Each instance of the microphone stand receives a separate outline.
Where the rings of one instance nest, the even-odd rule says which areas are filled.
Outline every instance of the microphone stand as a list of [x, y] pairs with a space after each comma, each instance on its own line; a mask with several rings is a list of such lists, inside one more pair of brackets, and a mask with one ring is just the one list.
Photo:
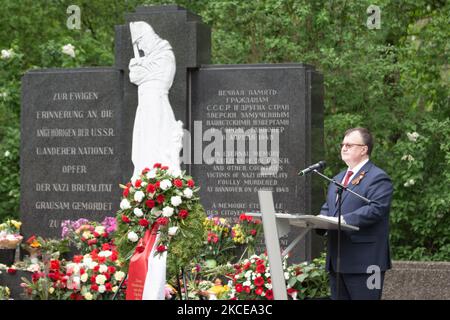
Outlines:
[[321, 173], [315, 169], [312, 171], [317, 174], [331, 183], [337, 186], [337, 192], [338, 214], [338, 236], [337, 253], [336, 280], [337, 296], [337, 300], [339, 300], [340, 290], [340, 265], [341, 243], [341, 215], [342, 197], [343, 191], [347, 191], [366, 202], [369, 205], [372, 201], [368, 199], [349, 189], [345, 186], [333, 179], [332, 179]]

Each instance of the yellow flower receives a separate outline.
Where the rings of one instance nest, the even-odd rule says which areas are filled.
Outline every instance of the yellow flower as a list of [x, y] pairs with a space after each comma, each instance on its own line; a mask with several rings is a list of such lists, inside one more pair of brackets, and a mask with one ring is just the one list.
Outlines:
[[52, 293], [56, 290], [52, 287], [51, 286], [48, 290], [49, 293], [52, 294], [54, 294]]
[[92, 300], [93, 299], [93, 295], [89, 292], [88, 292], [84, 294], [84, 298], [87, 300]]
[[18, 230], [19, 230], [22, 224], [21, 222], [15, 220], [11, 220], [11, 225], [12, 223], [14, 227]]
[[34, 239], [30, 245], [30, 247], [34, 248], [38, 248], [42, 246], [41, 245], [37, 239]]

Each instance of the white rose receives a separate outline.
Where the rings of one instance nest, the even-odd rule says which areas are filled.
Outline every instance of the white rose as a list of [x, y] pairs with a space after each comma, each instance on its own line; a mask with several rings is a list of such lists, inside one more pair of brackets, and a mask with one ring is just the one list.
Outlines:
[[156, 169], [154, 169], [150, 170], [149, 172], [147, 172], [146, 176], [148, 179], [152, 179], [156, 177]]
[[63, 53], [72, 57], [73, 58], [75, 58], [75, 47], [69, 43], [69, 44], [66, 45], [62, 47], [62, 53]]
[[86, 273], [84, 273], [80, 278], [80, 279], [83, 283], [87, 282], [88, 278], [88, 274]]
[[169, 173], [172, 177], [177, 178], [181, 177], [182, 173], [181, 170], [177, 169], [169, 169]]
[[11, 153], [9, 152], [11, 151], [5, 151], [4, 155], [5, 157], [9, 157]]
[[186, 198], [190, 199], [192, 197], [193, 193], [192, 189], [188, 188], [186, 188], [185, 190], [184, 188], [183, 194]]
[[115, 293], [118, 291], [118, 286], [114, 286], [113, 288], [112, 286], [112, 292]]
[[288, 272], [285, 272], [284, 275], [285, 279], [288, 280], [290, 276]]
[[101, 275], [97, 275], [95, 279], [97, 284], [99, 285], [103, 285], [106, 281], [107, 280], [105, 276], [100, 274]]
[[134, 214], [138, 217], [142, 217], [143, 215], [143, 211], [139, 208], [135, 208], [133, 211]]
[[170, 227], [168, 231], [168, 232], [170, 236], [174, 236], [177, 232], [178, 231], [178, 227], [174, 226], [175, 227]]
[[102, 264], [101, 266], [100, 264], [99, 271], [101, 273], [105, 273], [108, 269], [108, 267], [106, 265]]
[[87, 300], [91, 300], [93, 299], [93, 295], [89, 292], [87, 292], [84, 294], [84, 298]]
[[173, 184], [169, 181], [171, 180], [166, 179], [162, 181], [161, 180], [160, 187], [161, 189], [165, 191], [165, 190], [169, 189], [172, 185]]
[[106, 257], [106, 258], [112, 255], [112, 252], [108, 250], [104, 250], [106, 251], [102, 251], [97, 255], [101, 257]]
[[105, 231], [105, 227], [103, 226], [99, 226], [95, 227], [94, 231], [100, 234], [103, 234]]
[[121, 271], [120, 271], [116, 271], [114, 275], [114, 277], [117, 281], [121, 282], [125, 275], [125, 273]]
[[164, 207], [163, 209], [163, 213], [162, 213], [164, 217], [170, 217], [172, 216], [174, 212], [174, 208], [170, 207]]
[[120, 208], [123, 210], [125, 210], [131, 208], [129, 201], [127, 199], [123, 199], [120, 204]]
[[13, 52], [13, 50], [12, 49], [8, 50], [3, 49], [1, 52], [1, 59], [5, 60], [10, 58], [12, 56]]
[[128, 240], [132, 242], [137, 242], [139, 239], [138, 235], [134, 232], [132, 231], [128, 233]]
[[180, 205], [182, 202], [182, 200], [180, 196], [175, 196], [171, 197], [171, 204], [176, 207]]
[[116, 271], [114, 274], [114, 276], [115, 280], [120, 281], [118, 282], [122, 281], [123, 277], [124, 279], [125, 273], [121, 271]]
[[98, 288], [98, 292], [100, 293], [104, 293], [106, 291], [106, 287], [104, 285], [100, 285]]
[[137, 191], [134, 196], [134, 200], [138, 202], [141, 202], [145, 196], [144, 192], [140, 191]]

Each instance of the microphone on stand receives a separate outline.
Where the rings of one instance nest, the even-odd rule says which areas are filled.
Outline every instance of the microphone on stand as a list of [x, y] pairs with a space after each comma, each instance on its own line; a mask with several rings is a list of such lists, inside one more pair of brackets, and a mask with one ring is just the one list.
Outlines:
[[314, 164], [303, 170], [299, 172], [298, 173], [299, 176], [303, 176], [315, 170], [321, 170], [325, 168], [326, 166], [326, 162], [324, 161], [319, 161], [318, 163]]

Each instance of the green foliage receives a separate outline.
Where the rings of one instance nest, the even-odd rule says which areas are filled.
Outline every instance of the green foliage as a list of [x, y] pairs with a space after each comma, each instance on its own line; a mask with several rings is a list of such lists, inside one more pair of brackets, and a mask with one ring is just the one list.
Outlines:
[[[346, 128], [356, 126], [367, 126], [375, 134], [374, 162], [387, 171], [394, 181], [395, 188], [391, 214], [391, 242], [394, 259], [450, 260], [450, 241], [448, 236], [449, 198], [449, 171], [448, 128], [450, 111], [448, 95], [450, 79], [449, 62], [449, 30], [450, 3], [442, 0], [382, 0], [375, 3], [381, 8], [381, 30], [369, 30], [366, 25], [367, 17], [366, 9], [374, 1], [316, 0], [257, 0], [253, 1], [221, 0], [130, 0], [122, 2], [80, 0], [76, 3], [81, 7], [81, 30], [70, 30], [66, 27], [68, 0], [55, 1], [3, 0], [0, 15], [0, 50], [12, 48], [16, 53], [14, 58], [0, 61], [0, 158], [2, 171], [0, 177], [0, 217], [17, 217], [18, 205], [18, 166], [20, 103], [20, 76], [31, 67], [66, 67], [111, 65], [113, 60], [114, 25], [124, 24], [124, 13], [133, 11], [137, 4], [178, 4], [199, 15], [212, 29], [212, 61], [217, 64], [302, 62], [312, 64], [325, 76], [325, 159], [330, 165], [326, 173], [334, 174], [343, 168], [337, 147]], [[61, 47], [69, 43], [75, 47], [75, 58], [62, 54]], [[417, 132], [421, 135], [415, 144], [409, 142], [405, 132]], [[400, 160], [406, 154], [412, 155], [416, 161]], [[403, 186], [410, 179], [416, 180], [413, 187]], [[11, 158], [2, 157], [7, 150], [12, 154]]]

